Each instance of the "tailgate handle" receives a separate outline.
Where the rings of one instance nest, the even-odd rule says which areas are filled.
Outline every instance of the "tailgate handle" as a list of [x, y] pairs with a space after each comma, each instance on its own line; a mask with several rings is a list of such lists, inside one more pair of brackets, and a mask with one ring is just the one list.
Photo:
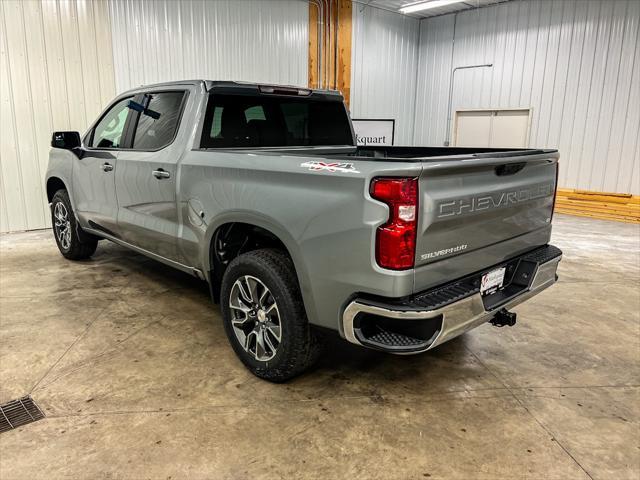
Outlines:
[[499, 176], [512, 175], [522, 170], [525, 166], [525, 162], [520, 162], [522, 163], [505, 164], [495, 167], [495, 173]]

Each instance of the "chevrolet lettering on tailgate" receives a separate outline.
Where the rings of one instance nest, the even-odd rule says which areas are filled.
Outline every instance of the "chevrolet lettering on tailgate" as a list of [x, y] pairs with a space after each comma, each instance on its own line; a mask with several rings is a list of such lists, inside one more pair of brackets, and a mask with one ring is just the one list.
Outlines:
[[555, 189], [555, 184], [551, 183], [544, 183], [527, 188], [514, 191], [501, 192], [494, 194], [469, 197], [443, 202], [438, 205], [438, 218], [447, 217], [508, 206], [544, 197], [552, 196]]

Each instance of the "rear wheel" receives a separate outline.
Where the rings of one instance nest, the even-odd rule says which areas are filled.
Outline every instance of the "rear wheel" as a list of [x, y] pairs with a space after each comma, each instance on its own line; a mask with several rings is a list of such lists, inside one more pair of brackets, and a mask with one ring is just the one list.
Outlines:
[[67, 191], [63, 189], [56, 191], [53, 197], [51, 206], [52, 222], [52, 226], [56, 243], [61, 253], [65, 258], [73, 260], [79, 260], [88, 258], [95, 253], [97, 247], [98, 239], [95, 237], [82, 231], [76, 221], [71, 205]]
[[296, 376], [311, 366], [319, 356], [320, 347], [316, 334], [308, 323], [292, 261], [286, 254], [277, 250], [261, 249], [238, 256], [229, 264], [222, 281], [221, 302], [225, 331], [235, 352], [248, 369], [257, 376], [270, 381], [281, 382]]

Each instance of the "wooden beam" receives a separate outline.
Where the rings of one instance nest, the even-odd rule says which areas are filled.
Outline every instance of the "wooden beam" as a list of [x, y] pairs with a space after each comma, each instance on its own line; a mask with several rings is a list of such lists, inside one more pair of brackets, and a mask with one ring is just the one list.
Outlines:
[[635, 196], [628, 194], [608, 193], [566, 189], [558, 189], [556, 197], [556, 212], [601, 219], [618, 221], [630, 223], [640, 223], [640, 196]]
[[[351, 0], [318, 0], [321, 5], [321, 10], [315, 2], [309, 2], [309, 62], [308, 67], [309, 87], [314, 88], [336, 89], [341, 91], [347, 104], [349, 104], [350, 96], [351, 64], [352, 7]], [[321, 13], [320, 22], [317, 21]], [[321, 49], [317, 48], [320, 42]], [[318, 31], [320, 23], [320, 35]]]
[[352, 0], [338, 0], [338, 35], [337, 84], [335, 88], [341, 91], [345, 99], [346, 105], [350, 104], [351, 61], [352, 22]]
[[325, 18], [326, 20], [324, 34], [324, 66], [323, 70], [324, 76], [324, 87], [330, 89], [335, 89], [335, 70], [336, 48], [335, 36], [337, 13], [337, 0], [324, 0], [325, 8]]
[[309, 1], [309, 41], [308, 64], [308, 86], [311, 88], [318, 88], [319, 84], [318, 71], [318, 63], [320, 60], [318, 54], [318, 25], [319, 9], [317, 5]]

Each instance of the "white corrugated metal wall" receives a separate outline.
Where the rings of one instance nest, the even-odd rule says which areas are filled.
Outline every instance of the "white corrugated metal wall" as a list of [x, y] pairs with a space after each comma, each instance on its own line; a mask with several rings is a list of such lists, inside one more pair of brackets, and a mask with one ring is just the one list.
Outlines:
[[109, 0], [112, 17], [117, 92], [141, 85], [171, 80], [190, 79], [236, 80], [308, 86], [308, 3], [298, 0], [251, 0], [185, 1], [161, 0], [152, 2], [136, 0]]
[[431, 20], [422, 20], [420, 40], [418, 70], [418, 81], [416, 94], [415, 121], [415, 126], [412, 139], [412, 145], [443, 145], [446, 135], [446, 124], [450, 75], [451, 75], [451, 54], [453, 46], [453, 15], [447, 15]]
[[[603, 191], [640, 193], [640, 107], [640, 36], [638, 32], [640, 2], [633, 0], [571, 0], [545, 1], [520, 0], [423, 21], [355, 3], [353, 9], [352, 112], [355, 117], [392, 117], [397, 119], [397, 144], [442, 144], [446, 134], [447, 98], [451, 67], [492, 61], [493, 69], [458, 71], [454, 88], [453, 108], [533, 108], [530, 145], [557, 147], [561, 150], [561, 186]], [[0, 114], [0, 231], [41, 228], [48, 225], [48, 211], [42, 184], [51, 130], [60, 129], [83, 130], [115, 93], [135, 85], [173, 79], [203, 77], [306, 85], [308, 68], [308, 3], [296, 0], [250, 1], [161, 1], [113, 0], [31, 1], [7, 0], [0, 2]]]
[[395, 118], [396, 123], [395, 145], [405, 145], [411, 143], [413, 131], [419, 31], [419, 19], [360, 4], [353, 3], [351, 102], [350, 107], [352, 118]]
[[43, 181], [47, 163], [51, 132], [55, 130], [82, 130], [99, 113], [103, 106], [115, 94], [108, 10], [106, 3], [81, 0], [73, 1], [39, 1], [1, 0], [0, 6], [0, 232], [44, 228], [50, 221]]
[[51, 132], [55, 130], [85, 130], [116, 93], [141, 84], [189, 78], [229, 79], [302, 85], [307, 86], [308, 65], [308, 3], [297, 0], [196, 1], [84, 0], [0, 0], [0, 7], [0, 106], [0, 232], [43, 228], [49, 225], [49, 216], [43, 182], [47, 161]]
[[460, 70], [456, 73], [452, 108], [532, 108], [530, 146], [559, 148], [561, 156], [559, 185], [563, 187], [608, 192], [640, 194], [640, 38], [639, 34], [640, 4], [637, 0], [569, 0], [541, 1], [521, 0], [459, 13], [455, 22], [455, 43], [452, 43], [454, 14], [421, 21], [421, 34], [414, 144], [442, 145], [446, 135], [448, 91], [452, 67], [493, 62], [493, 68]]

